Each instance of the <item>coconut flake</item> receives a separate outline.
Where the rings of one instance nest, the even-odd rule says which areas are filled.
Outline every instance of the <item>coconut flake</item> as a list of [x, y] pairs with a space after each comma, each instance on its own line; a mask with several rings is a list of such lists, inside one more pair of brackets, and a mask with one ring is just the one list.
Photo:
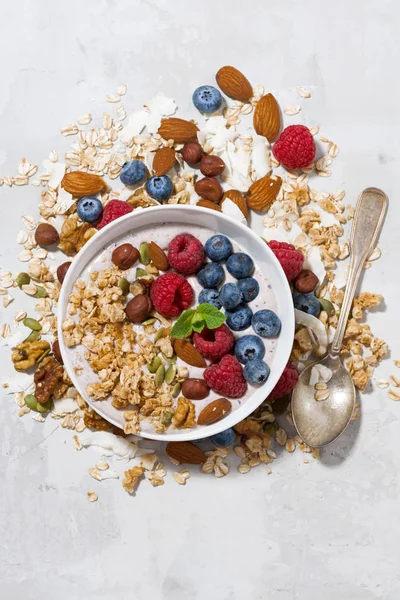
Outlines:
[[327, 334], [324, 326], [321, 321], [312, 315], [299, 310], [295, 308], [295, 319], [297, 324], [302, 325], [306, 327], [312, 331], [318, 339], [319, 347], [321, 353], [326, 352], [328, 343]]
[[129, 441], [127, 438], [123, 438], [110, 432], [94, 431], [94, 432], [86, 430], [80, 434], [79, 439], [80, 444], [85, 447], [93, 446], [97, 446], [102, 449], [102, 454], [109, 456], [114, 454], [123, 458], [130, 459], [135, 458], [138, 452], [138, 446], [136, 442]]
[[48, 185], [51, 189], [56, 190], [60, 184], [63, 178], [65, 173], [66, 165], [63, 163], [58, 162], [55, 163], [47, 159], [42, 162], [44, 169], [51, 175], [48, 181]]
[[257, 135], [252, 136], [253, 141], [252, 145], [251, 164], [251, 168], [253, 179], [257, 180], [263, 177], [268, 174], [271, 170], [269, 154], [269, 144], [267, 140], [263, 136]]
[[312, 367], [310, 377], [309, 385], [313, 387], [318, 383], [328, 383], [333, 376], [333, 372], [329, 368], [321, 364], [317, 364]]
[[146, 126], [148, 113], [144, 110], [140, 110], [135, 112], [130, 115], [126, 124], [119, 134], [120, 139], [125, 142], [130, 142], [133, 137], [142, 133], [142, 132]]
[[11, 348], [15, 348], [15, 347], [26, 339], [27, 335], [27, 334], [26, 330], [17, 330], [16, 332], [10, 335], [5, 338], [0, 339], [0, 345], [5, 346], [7, 346]]
[[326, 270], [321, 258], [320, 251], [319, 247], [313, 246], [308, 249], [307, 254], [305, 258], [304, 265], [304, 269], [310, 269], [318, 278], [321, 283], [324, 279], [326, 274]]
[[73, 413], [79, 408], [75, 400], [71, 398], [66, 397], [58, 400], [54, 400], [54, 404], [53, 413], [58, 414]]
[[225, 199], [221, 205], [221, 209], [224, 214], [246, 225], [247, 221], [245, 217], [239, 207], [229, 198], [225, 198]]
[[9, 377], [4, 378], [2, 381], [2, 385], [4, 389], [6, 394], [10, 394], [18, 392], [25, 392], [33, 383], [32, 376], [21, 372]]

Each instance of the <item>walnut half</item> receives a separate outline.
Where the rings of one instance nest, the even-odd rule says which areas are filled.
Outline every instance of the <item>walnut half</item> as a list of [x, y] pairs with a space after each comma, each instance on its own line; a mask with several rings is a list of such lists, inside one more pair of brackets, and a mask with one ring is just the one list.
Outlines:
[[34, 366], [37, 360], [48, 350], [50, 350], [50, 345], [47, 341], [39, 340], [40, 341], [24, 342], [20, 343], [12, 352], [12, 361], [14, 364], [14, 368], [18, 371], [24, 371]]
[[79, 224], [78, 216], [74, 214], [69, 216], [64, 223], [60, 235], [60, 240], [58, 247], [63, 253], [69, 256], [75, 255], [98, 230], [88, 223]]
[[36, 385], [35, 396], [38, 402], [42, 404], [46, 404], [48, 400], [52, 397], [58, 386], [63, 382], [64, 368], [52, 357], [48, 357], [43, 360], [34, 376], [34, 381]]

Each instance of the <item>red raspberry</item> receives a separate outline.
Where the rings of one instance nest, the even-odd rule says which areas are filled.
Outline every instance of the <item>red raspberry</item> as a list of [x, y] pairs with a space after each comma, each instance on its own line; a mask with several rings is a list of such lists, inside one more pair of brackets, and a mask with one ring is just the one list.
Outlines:
[[131, 206], [125, 201], [115, 200], [115, 199], [108, 202], [104, 209], [102, 217], [98, 224], [96, 225], [97, 229], [101, 229], [113, 221], [120, 217], [129, 213], [133, 210]]
[[271, 249], [279, 261], [286, 275], [289, 282], [293, 280], [300, 273], [303, 268], [304, 256], [300, 251], [296, 250], [294, 246], [288, 243], [271, 240], [268, 244]]
[[230, 329], [224, 324], [217, 328], [212, 330], [205, 327], [201, 333], [194, 333], [193, 340], [195, 346], [204, 357], [214, 362], [220, 359], [230, 351], [234, 343], [234, 337]]
[[220, 362], [205, 369], [203, 373], [203, 377], [209, 387], [215, 392], [229, 398], [238, 398], [244, 395], [247, 390], [247, 383], [243, 374], [242, 367], [239, 362], [234, 356], [227, 354], [222, 358]]
[[316, 148], [314, 139], [308, 128], [303, 125], [291, 125], [284, 129], [280, 136], [273, 146], [273, 153], [276, 159], [285, 167], [289, 169], [298, 169], [308, 167], [313, 162], [316, 152]]
[[290, 393], [296, 385], [299, 377], [296, 368], [290, 363], [288, 363], [285, 368], [280, 378], [268, 397], [268, 399], [277, 399], [282, 397]]
[[160, 276], [154, 281], [151, 287], [150, 295], [155, 309], [161, 314], [167, 317], [177, 317], [185, 310], [189, 308], [194, 298], [194, 293], [191, 286], [182, 275], [174, 273], [168, 273]]
[[205, 261], [205, 254], [203, 246], [199, 240], [191, 234], [187, 233], [177, 235], [169, 244], [168, 249], [168, 259], [170, 266], [177, 271], [186, 275], [197, 273]]

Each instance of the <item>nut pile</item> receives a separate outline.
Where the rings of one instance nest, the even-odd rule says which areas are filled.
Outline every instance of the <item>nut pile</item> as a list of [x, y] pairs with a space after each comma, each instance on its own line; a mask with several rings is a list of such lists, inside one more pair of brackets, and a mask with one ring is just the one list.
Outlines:
[[[193, 96], [194, 105], [208, 118], [197, 123], [175, 117], [176, 103], [160, 94], [147, 103], [145, 109], [128, 117], [122, 102], [127, 88], [124, 84], [106, 98], [115, 113], [105, 112], [98, 127], [92, 127], [92, 114], [83, 115], [60, 131], [74, 140], [62, 161], [53, 149], [43, 164], [43, 173], [26, 158], [21, 159], [16, 175], [0, 177], [0, 184], [8, 187], [30, 185], [40, 189], [39, 222], [26, 214], [16, 242], [22, 246], [17, 258], [26, 265], [21, 273], [0, 272], [0, 293], [4, 307], [10, 309], [17, 289], [34, 299], [37, 319], [27, 318], [27, 312], [19, 310], [1, 326], [1, 341], [10, 347], [15, 370], [22, 374], [34, 367], [35, 377], [16, 383], [12, 377], [3, 384], [7, 393], [13, 392], [21, 416], [33, 412], [39, 422], [47, 415], [73, 431], [103, 436], [101, 444], [117, 453], [125, 442], [137, 452], [135, 442], [116, 437], [112, 426], [94, 413], [72, 387], [57, 349], [55, 310], [60, 287], [73, 257], [104, 224], [139, 207], [146, 208], [159, 202], [193, 204], [220, 211], [246, 223], [251, 210], [264, 214], [264, 239], [293, 245], [305, 258], [303, 270], [293, 282], [298, 295], [313, 294], [320, 306], [316, 316], [314, 300], [302, 298], [296, 312], [297, 326], [291, 359], [300, 370], [313, 356], [321, 354], [333, 335], [343, 297], [345, 271], [339, 267], [349, 254], [344, 227], [353, 218], [353, 206], [344, 204], [345, 191], [323, 192], [310, 186], [309, 173], [326, 178], [340, 149], [330, 138], [318, 137], [325, 155], [316, 157], [314, 139], [320, 128], [295, 125], [282, 130], [281, 114], [276, 98], [261, 86], [253, 88], [245, 76], [233, 67], [222, 67], [215, 76], [220, 89], [230, 100], [225, 100], [214, 86], [200, 86]], [[224, 477], [228, 471], [228, 446], [236, 441], [234, 452], [241, 460], [241, 474], [262, 463], [267, 465], [275, 459], [274, 444], [317, 456], [295, 436], [290, 415], [290, 397], [283, 397], [264, 404], [252, 416], [236, 426], [234, 434], [213, 440], [217, 448], [205, 453], [193, 443], [168, 444], [167, 453], [172, 462], [202, 464], [202, 471]], [[374, 369], [387, 353], [386, 341], [374, 337], [368, 324], [364, 322], [365, 312], [383, 301], [379, 294], [363, 293], [355, 300], [341, 352], [356, 385], [362, 392], [370, 384]], [[146, 477], [155, 486], [164, 482], [165, 470], [157, 457], [127, 470], [122, 485], [131, 493], [141, 478]], [[104, 305], [109, 337], [115, 334], [115, 326], [125, 309], [119, 301], [128, 284], [111, 272], [106, 277], [112, 279], [115, 300]], [[378, 382], [392, 400], [400, 400], [398, 379], [394, 376]], [[147, 267], [135, 283], [135, 294], [143, 293], [152, 274]], [[155, 247], [145, 249], [156, 269], [163, 271], [162, 256]], [[124, 404], [129, 395], [122, 378], [114, 401]], [[127, 432], [137, 430], [136, 413], [126, 410]], [[190, 405], [181, 402], [178, 420], [190, 423]], [[300, 103], [283, 109], [285, 121], [300, 113]], [[95, 360], [95, 368], [100, 370], [107, 351], [107, 341]], [[175, 472], [174, 478], [180, 485], [188, 481], [188, 471]], [[130, 356], [132, 363], [151, 357], [151, 349], [144, 347], [142, 356]], [[312, 94], [304, 88], [298, 88], [299, 102], [306, 103]], [[132, 313], [144, 315], [149, 307], [140, 299], [141, 306], [133, 306]], [[381, 253], [377, 247], [364, 267], [369, 269]], [[128, 248], [119, 259], [124, 266], [133, 259]], [[253, 115], [254, 130], [239, 128]], [[91, 298], [76, 298], [76, 306], [91, 303]], [[79, 339], [82, 334], [66, 328], [66, 334]], [[63, 252], [64, 256], [57, 269], [53, 260]], [[88, 499], [95, 502], [97, 495], [90, 491]], [[156, 363], [152, 366], [156, 374], [161, 365]], [[119, 177], [123, 186], [113, 184]], [[164, 419], [170, 418], [164, 406]], [[184, 373], [175, 375], [184, 381]], [[169, 348], [162, 350], [167, 357]]]

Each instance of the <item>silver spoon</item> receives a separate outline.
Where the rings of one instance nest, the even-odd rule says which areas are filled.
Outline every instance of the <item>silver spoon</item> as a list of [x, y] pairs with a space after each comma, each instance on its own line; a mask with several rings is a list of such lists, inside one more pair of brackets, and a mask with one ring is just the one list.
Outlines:
[[[308, 366], [301, 374], [292, 396], [292, 406], [293, 418], [297, 431], [306, 444], [315, 448], [325, 446], [338, 438], [348, 425], [353, 413], [356, 395], [354, 384], [351, 377], [340, 361], [340, 351], [350, 311], [363, 265], [374, 248], [383, 223], [388, 201], [386, 194], [377, 188], [367, 188], [360, 195], [358, 199], [350, 239], [351, 256], [349, 272], [344, 297], [337, 328], [330, 350], [323, 359]], [[327, 385], [329, 394], [325, 400], [315, 400], [315, 387], [309, 385], [311, 370], [316, 364], [323, 365], [332, 371], [332, 376]]]

